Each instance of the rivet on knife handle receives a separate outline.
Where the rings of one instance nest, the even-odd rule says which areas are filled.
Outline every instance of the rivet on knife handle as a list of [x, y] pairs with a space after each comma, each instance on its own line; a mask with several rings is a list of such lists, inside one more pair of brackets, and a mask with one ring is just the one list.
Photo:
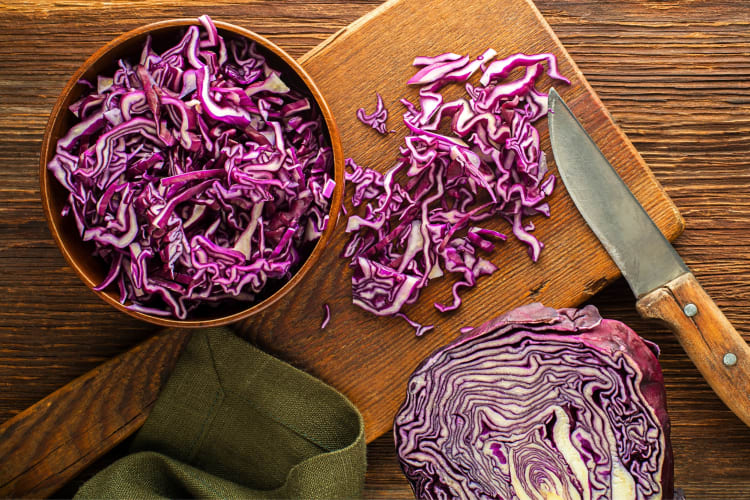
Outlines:
[[[684, 349], [711, 387], [724, 402], [740, 419], [750, 426], [750, 348], [691, 273], [687, 273], [640, 298], [636, 304], [639, 313], [646, 318], [660, 319], [667, 323], [674, 332]], [[687, 304], [694, 304], [697, 313], [691, 316], [684, 309]]]

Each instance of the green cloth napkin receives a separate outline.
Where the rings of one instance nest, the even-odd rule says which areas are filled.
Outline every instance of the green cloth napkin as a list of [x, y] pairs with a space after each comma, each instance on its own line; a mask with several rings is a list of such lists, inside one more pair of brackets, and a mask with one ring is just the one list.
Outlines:
[[355, 407], [341, 394], [328, 385], [248, 344], [225, 329], [209, 329], [194, 333], [146, 422], [134, 439], [132, 453], [101, 471], [79, 489], [75, 498], [277, 498], [324, 499], [361, 497], [366, 467], [366, 451], [363, 419]]

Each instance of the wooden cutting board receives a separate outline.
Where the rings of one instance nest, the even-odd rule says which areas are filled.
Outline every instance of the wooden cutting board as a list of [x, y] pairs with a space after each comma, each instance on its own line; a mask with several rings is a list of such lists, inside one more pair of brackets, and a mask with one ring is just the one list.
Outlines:
[[[268, 351], [317, 376], [345, 393], [363, 413], [368, 443], [388, 430], [404, 394], [406, 379], [420, 361], [437, 347], [456, 337], [461, 326], [475, 326], [511, 308], [536, 300], [557, 308], [578, 305], [619, 276], [619, 272], [587, 227], [560, 182], [550, 200], [552, 218], [535, 217], [536, 234], [546, 245], [539, 262], [532, 264], [523, 246], [513, 239], [500, 245], [491, 259], [500, 268], [493, 276], [481, 278], [474, 289], [462, 292], [464, 303], [458, 311], [441, 315], [431, 303], [449, 301], [454, 276], [435, 280], [405, 312], [418, 321], [436, 326], [420, 339], [402, 319], [375, 317], [352, 305], [348, 261], [338, 257], [347, 238], [340, 223], [327, 255], [286, 298], [271, 310], [238, 326], [240, 333]], [[411, 62], [417, 55], [435, 55], [448, 51], [475, 56], [492, 46], [502, 57], [515, 52], [552, 52], [558, 56], [561, 71], [572, 80], [570, 87], [559, 83], [555, 86], [670, 241], [679, 235], [684, 228], [683, 220], [636, 150], [616, 125], [531, 0], [431, 0], [391, 0], [325, 42], [300, 59], [329, 101], [341, 133], [345, 153], [361, 164], [385, 171], [394, 163], [405, 133], [398, 99], [406, 97], [413, 101], [417, 91], [404, 84], [414, 72]], [[0, 426], [0, 489], [0, 496], [46, 496], [138, 428], [146, 418], [162, 384], [188, 337], [184, 332], [166, 332], [77, 379]], [[358, 122], [354, 114], [359, 107], [374, 108], [375, 92], [381, 93], [391, 113], [387, 127], [397, 131], [384, 137]], [[545, 120], [537, 123], [548, 159], [552, 160]], [[320, 330], [324, 303], [329, 304], [333, 316], [327, 328]], [[509, 233], [507, 223], [495, 220], [493, 228]], [[545, 89], [551, 82], [547, 80], [539, 85]]]
[[[450, 301], [455, 276], [431, 281], [416, 303], [405, 309], [406, 314], [423, 324], [434, 324], [436, 328], [418, 339], [404, 319], [374, 316], [351, 304], [351, 271], [346, 260], [338, 257], [348, 238], [341, 222], [329, 250], [315, 270], [276, 307], [243, 323], [241, 329], [254, 343], [317, 376], [345, 393], [364, 414], [368, 442], [387, 431], [404, 395], [406, 379], [419, 362], [439, 346], [454, 338], [462, 326], [476, 326], [511, 308], [536, 300], [557, 308], [578, 305], [620, 275], [617, 269], [587, 226], [559, 182], [550, 200], [552, 218], [535, 217], [536, 234], [546, 245], [538, 262], [532, 264], [524, 246], [513, 238], [498, 247], [491, 259], [500, 269], [493, 276], [481, 278], [474, 289], [462, 292], [464, 302], [459, 310], [442, 315], [431, 304]], [[404, 96], [416, 103], [417, 89], [404, 83], [414, 74], [413, 57], [451, 52], [476, 56], [491, 46], [502, 56], [517, 52], [553, 52], [558, 58], [562, 73], [570, 78], [572, 85], [556, 84], [558, 90], [667, 237], [673, 239], [683, 230], [682, 218], [627, 137], [617, 127], [588, 83], [531, 0], [480, 0], [448, 1], [394, 0], [381, 6], [302, 57], [300, 62], [311, 75], [330, 104], [342, 135], [344, 154], [359, 163], [384, 171], [395, 163], [406, 129], [400, 118], [404, 108], [397, 101]], [[383, 136], [356, 120], [357, 108], [374, 109], [376, 91], [382, 95], [390, 114], [387, 127], [397, 132]], [[543, 138], [543, 147], [552, 161], [545, 119], [537, 124]], [[326, 329], [320, 330], [324, 302], [330, 305], [332, 317]], [[509, 233], [508, 223], [498, 220], [488, 226]], [[465, 90], [459, 85], [453, 86], [456, 97]], [[545, 89], [552, 83], [548, 79], [538, 86]]]

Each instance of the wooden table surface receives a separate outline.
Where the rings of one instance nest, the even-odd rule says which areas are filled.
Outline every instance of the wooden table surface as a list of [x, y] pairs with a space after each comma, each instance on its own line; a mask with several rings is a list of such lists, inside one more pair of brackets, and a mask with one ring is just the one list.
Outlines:
[[[166, 18], [196, 16], [205, 13], [264, 34], [298, 57], [330, 35], [380, 4], [379, 0], [314, 0], [231, 2], [192, 1], [184, 7], [173, 1], [0, 0], [0, 351], [0, 423], [61, 386], [150, 336], [156, 329], [117, 312], [90, 293], [65, 262], [51, 238], [40, 207], [37, 170], [42, 131], [56, 97], [70, 74], [101, 44], [137, 25]], [[619, 0], [540, 0], [536, 3], [613, 116], [639, 150], [686, 219], [687, 228], [674, 244], [705, 288], [737, 328], [750, 338], [750, 96], [750, 3], [745, 0]], [[675, 457], [676, 482], [690, 499], [750, 498], [750, 431], [716, 398], [667, 329], [638, 318], [628, 286], [621, 279], [591, 300], [606, 317], [619, 319], [662, 347]], [[367, 498], [411, 498], [411, 491], [398, 468], [390, 433], [369, 444]], [[70, 496], [82, 479], [122, 452], [122, 445], [59, 493]]]

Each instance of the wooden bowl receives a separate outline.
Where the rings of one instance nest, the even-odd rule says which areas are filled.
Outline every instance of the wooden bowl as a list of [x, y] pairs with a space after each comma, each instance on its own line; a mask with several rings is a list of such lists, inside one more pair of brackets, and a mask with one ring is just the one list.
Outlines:
[[331, 199], [328, 225], [303, 264], [291, 278], [266, 296], [251, 304], [233, 303], [201, 312], [185, 320], [163, 317], [132, 311], [119, 302], [119, 294], [114, 285], [102, 291], [93, 290], [106, 277], [106, 262], [92, 255], [94, 243], [82, 241], [71, 216], [61, 217], [61, 211], [69, 193], [47, 169], [47, 165], [54, 155], [58, 139], [64, 135], [75, 122], [75, 117], [67, 108], [80, 97], [86, 88], [77, 82], [82, 79], [95, 81], [98, 74], [113, 74], [117, 60], [124, 58], [137, 59], [147, 36], [151, 34], [155, 48], [160, 49], [160, 41], [176, 42], [182, 31], [192, 25], [200, 25], [198, 19], [176, 19], [150, 24], [125, 33], [99, 49], [79, 68], [66, 84], [54, 107], [45, 130], [40, 157], [40, 187], [43, 207], [52, 235], [67, 261], [87, 286], [105, 301], [119, 310], [139, 319], [163, 326], [200, 327], [223, 325], [241, 320], [270, 307], [300, 282], [304, 276], [319, 260], [332, 234], [342, 202], [344, 182], [344, 158], [339, 134], [331, 111], [319, 90], [305, 70], [282, 49], [263, 37], [244, 28], [221, 22], [214, 22], [223, 37], [244, 37], [256, 43], [271, 66], [280, 70], [290, 87], [307, 89], [315, 100], [322, 114], [328, 137], [333, 152], [335, 189]]

